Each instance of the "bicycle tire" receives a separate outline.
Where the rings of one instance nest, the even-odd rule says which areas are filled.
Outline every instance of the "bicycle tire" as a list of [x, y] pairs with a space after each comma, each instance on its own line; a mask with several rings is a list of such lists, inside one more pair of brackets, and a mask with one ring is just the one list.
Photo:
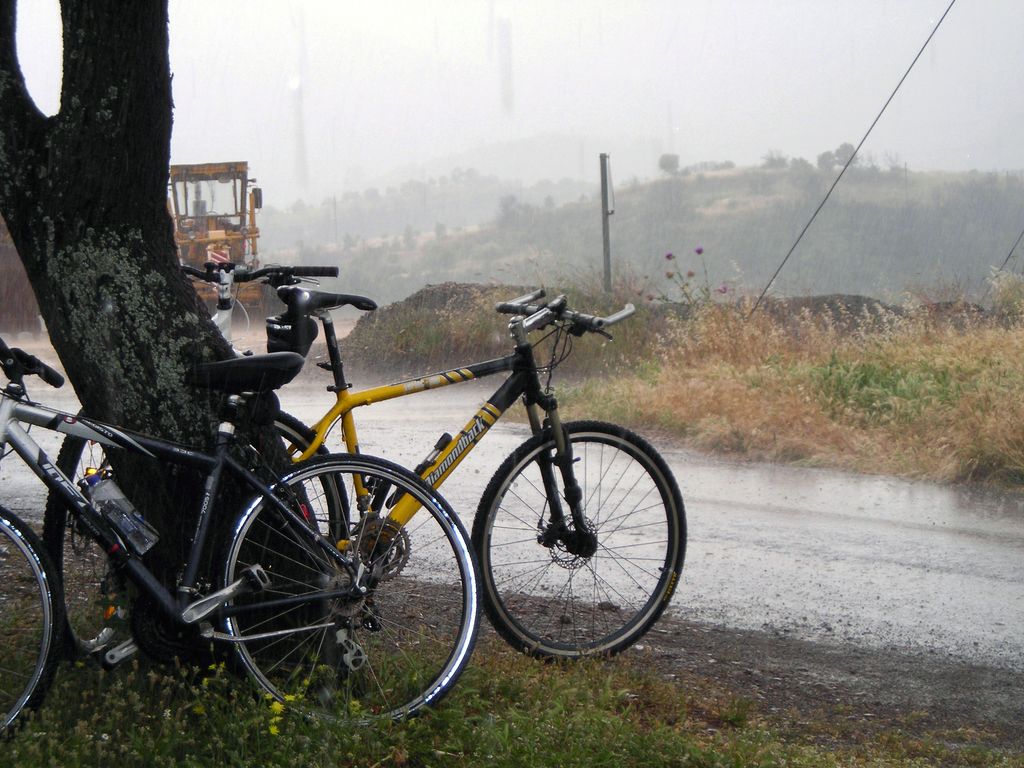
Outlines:
[[494, 628], [512, 647], [537, 657], [568, 658], [619, 653], [640, 639], [660, 617], [674, 593], [684, 561], [686, 537], [685, 511], [677, 483], [663, 458], [641, 437], [621, 426], [595, 421], [568, 422], [563, 427], [573, 447], [575, 476], [583, 492], [584, 514], [596, 535], [598, 548], [592, 557], [573, 555], [559, 545], [546, 547], [538, 540], [549, 508], [537, 460], [554, 454], [554, 439], [546, 432], [533, 436], [507, 457], [486, 487], [475, 516], [472, 537], [480, 566], [483, 606]]
[[[289, 413], [282, 411], [275, 416], [274, 423], [275, 427], [282, 436], [286, 444], [286, 448], [292, 447], [292, 454], [296, 451], [303, 452], [315, 440], [315, 433], [311, 428]], [[315, 454], [319, 456], [330, 454], [325, 445], [321, 445]]]
[[[128, 622], [107, 617], [104, 613], [112, 603], [122, 602], [114, 591], [127, 588], [110, 570], [107, 556], [102, 547], [87, 535], [76, 531], [70, 522], [67, 506], [57, 494], [49, 493], [44, 513], [42, 537], [44, 546], [62, 582], [65, 605], [66, 624], [63, 647], [70, 661], [82, 658], [129, 638]], [[75, 483], [82, 478], [87, 467], [102, 468], [107, 464], [103, 445], [68, 434], [62, 442], [55, 465]], [[275, 418], [275, 424], [285, 440], [300, 442], [303, 449], [313, 440], [313, 432], [294, 416], [282, 411]], [[321, 447], [317, 454], [327, 454], [327, 448]]]
[[27, 525], [12, 513], [0, 506], [0, 605], [3, 609], [0, 625], [0, 733], [6, 733], [16, 726], [18, 716], [25, 710], [38, 706], [48, 690], [59, 662], [62, 636], [59, 631], [63, 624], [63, 601], [53, 565], [39, 539]]
[[353, 480], [357, 476], [365, 485], [389, 489], [373, 498], [395, 498], [391, 491], [411, 495], [423, 506], [403, 529], [389, 526], [386, 510], [371, 509], [355, 523], [342, 549], [380, 577], [361, 600], [323, 599], [296, 605], [274, 605], [276, 601], [329, 588], [344, 589], [352, 583], [347, 573], [297, 531], [278, 510], [258, 498], [240, 515], [224, 557], [223, 584], [234, 583], [250, 565], [259, 564], [270, 577], [269, 588], [232, 600], [223, 626], [233, 640], [241, 664], [265, 691], [287, 706], [311, 710], [338, 720], [356, 723], [409, 717], [436, 703], [452, 688], [470, 658], [479, 625], [479, 595], [473, 551], [463, 527], [446, 502], [415, 475], [388, 461], [360, 455], [339, 454], [303, 462], [278, 485], [276, 496], [290, 500], [310, 524], [325, 534], [330, 511], [319, 502], [320, 487], [327, 481], [345, 488], [354, 499]]
[[[287, 454], [294, 459], [303, 453], [312, 443], [317, 435], [313, 430], [295, 417], [283, 411], [275, 417], [274, 426], [284, 441]], [[331, 518], [329, 527], [334, 540], [342, 538], [351, 518], [349, 499], [343, 487], [325, 480], [325, 492], [330, 493], [330, 504]], [[326, 446], [322, 443], [314, 453], [314, 457], [322, 457], [330, 454]]]

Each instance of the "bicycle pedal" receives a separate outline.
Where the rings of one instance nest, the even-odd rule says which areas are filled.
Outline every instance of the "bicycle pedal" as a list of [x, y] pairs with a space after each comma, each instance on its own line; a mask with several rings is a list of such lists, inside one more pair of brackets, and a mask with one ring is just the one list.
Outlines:
[[106, 669], [112, 669], [132, 657], [138, 652], [138, 647], [133, 639], [129, 639], [106, 651], [102, 655], [102, 666]]
[[254, 592], [259, 592], [264, 590], [270, 586], [271, 581], [269, 576], [260, 565], [256, 564], [246, 568], [243, 572], [243, 576]]

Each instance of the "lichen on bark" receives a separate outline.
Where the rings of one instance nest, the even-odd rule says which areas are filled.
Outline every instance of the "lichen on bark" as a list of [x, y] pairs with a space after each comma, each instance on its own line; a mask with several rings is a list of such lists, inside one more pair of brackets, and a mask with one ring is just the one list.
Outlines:
[[[212, 346], [203, 344], [200, 320], [195, 313], [174, 303], [166, 275], [150, 270], [143, 257], [148, 249], [139, 232], [98, 234], [90, 229], [80, 241], [57, 250], [45, 263], [46, 277], [54, 285], [54, 297], [61, 309], [62, 334], [74, 339], [81, 357], [97, 363], [71, 375], [77, 390], [81, 391], [89, 411], [115, 423], [126, 424], [140, 430], [187, 442], [200, 442], [204, 434], [196, 430], [209, 426], [208, 409], [182, 386], [187, 372], [198, 361], [214, 357]], [[99, 398], [89, 397], [89, 392], [103, 393]]]

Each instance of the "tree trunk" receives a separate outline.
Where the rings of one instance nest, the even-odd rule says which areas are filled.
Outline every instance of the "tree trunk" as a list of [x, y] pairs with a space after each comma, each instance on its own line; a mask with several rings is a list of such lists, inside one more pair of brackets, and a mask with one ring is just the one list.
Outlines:
[[[25, 267], [53, 344], [87, 414], [149, 434], [200, 445], [208, 438], [213, 415], [208, 400], [184, 383], [185, 373], [199, 361], [227, 357], [229, 351], [178, 266], [166, 201], [172, 116], [171, 78], [169, 66], [167, 0], [61, 0], [64, 50], [60, 113], [50, 118], [40, 113], [29, 96], [18, 64], [15, 43], [15, 0], [0, 0], [0, 210]], [[131, 486], [145, 487], [153, 481], [138, 482], [144, 471], [118, 472], [119, 482], [140, 503]]]

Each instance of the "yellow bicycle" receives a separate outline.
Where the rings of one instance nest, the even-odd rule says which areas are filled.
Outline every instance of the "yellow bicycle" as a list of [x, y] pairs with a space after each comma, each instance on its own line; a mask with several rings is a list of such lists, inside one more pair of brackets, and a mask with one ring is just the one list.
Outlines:
[[[539, 367], [530, 334], [548, 329], [555, 334], [554, 350], [564, 349], [564, 339], [589, 333], [608, 334], [606, 329], [634, 314], [631, 305], [606, 318], [571, 310], [564, 295], [545, 303], [543, 289], [496, 306], [497, 311], [513, 316], [508, 327], [515, 349], [508, 355], [386, 385], [356, 390], [346, 381], [342, 355], [329, 310], [348, 305], [367, 308], [367, 298], [287, 286], [277, 290], [288, 311], [268, 321], [268, 349], [308, 352], [315, 329], [313, 317], [323, 325], [336, 403], [310, 428], [285, 417], [278, 424], [297, 461], [307, 460], [323, 447], [329, 433], [338, 425], [347, 450], [358, 454], [359, 440], [353, 411], [363, 406], [498, 374], [508, 376], [456, 435], [444, 434], [415, 472], [434, 488], [440, 487], [501, 416], [518, 401], [524, 402], [533, 435], [501, 464], [482, 495], [471, 531], [480, 567], [485, 609], [496, 630], [515, 648], [539, 656], [567, 658], [619, 652], [638, 640], [657, 620], [673, 595], [684, 561], [686, 533], [684, 503], [670, 468], [649, 442], [622, 426], [594, 421], [561, 422], [556, 398], [540, 377], [557, 363]], [[397, 535], [417, 510], [412, 499], [396, 499], [387, 519]], [[360, 520], [345, 520], [338, 530], [359, 529]]]

